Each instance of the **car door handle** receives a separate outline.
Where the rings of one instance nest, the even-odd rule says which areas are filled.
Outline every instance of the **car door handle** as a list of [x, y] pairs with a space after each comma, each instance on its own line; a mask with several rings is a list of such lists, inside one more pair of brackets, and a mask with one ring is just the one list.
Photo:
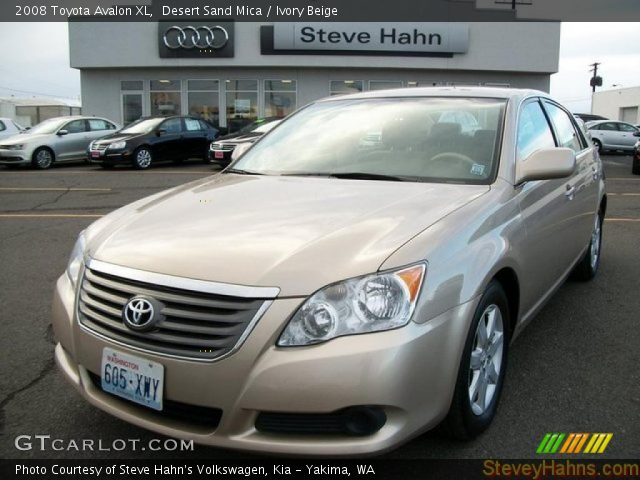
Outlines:
[[592, 166], [593, 179], [598, 181], [600, 174], [598, 167], [594, 166]]
[[574, 199], [576, 191], [576, 187], [568, 184], [566, 186], [566, 190], [565, 195], [569, 201]]

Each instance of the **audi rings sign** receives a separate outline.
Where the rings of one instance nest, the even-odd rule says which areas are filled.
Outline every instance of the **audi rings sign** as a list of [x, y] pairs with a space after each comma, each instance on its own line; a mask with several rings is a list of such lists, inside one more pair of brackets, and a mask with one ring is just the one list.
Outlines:
[[207, 58], [234, 57], [234, 23], [230, 21], [217, 21], [209, 19], [205, 20], [193, 20], [189, 22], [158, 22], [158, 32], [159, 54], [161, 58], [177, 58], [181, 57], [192, 58]]

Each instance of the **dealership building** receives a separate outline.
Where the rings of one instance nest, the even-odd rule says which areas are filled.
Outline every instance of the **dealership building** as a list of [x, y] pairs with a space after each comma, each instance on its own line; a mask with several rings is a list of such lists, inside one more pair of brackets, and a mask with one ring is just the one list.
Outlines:
[[287, 115], [297, 108], [322, 97], [360, 91], [424, 86], [469, 85], [505, 86], [549, 90], [550, 76], [558, 70], [560, 35], [560, 24], [556, 22], [434, 23], [251, 23], [209, 19], [140, 23], [69, 22], [71, 66], [80, 70], [83, 112], [89, 115], [101, 115], [124, 125], [142, 116], [183, 114], [198, 115], [221, 127], [236, 130], [256, 118]]

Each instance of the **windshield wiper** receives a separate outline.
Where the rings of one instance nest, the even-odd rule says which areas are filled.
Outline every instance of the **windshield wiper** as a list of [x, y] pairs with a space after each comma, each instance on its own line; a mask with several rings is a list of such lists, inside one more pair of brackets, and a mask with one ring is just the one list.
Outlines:
[[264, 175], [263, 173], [251, 171], [244, 170], [240, 169], [228, 168], [222, 173], [231, 173], [243, 175]]
[[382, 174], [371, 173], [361, 172], [345, 172], [343, 173], [333, 173], [329, 174], [330, 177], [344, 179], [374, 180], [389, 181], [407, 181], [407, 178], [398, 176]]

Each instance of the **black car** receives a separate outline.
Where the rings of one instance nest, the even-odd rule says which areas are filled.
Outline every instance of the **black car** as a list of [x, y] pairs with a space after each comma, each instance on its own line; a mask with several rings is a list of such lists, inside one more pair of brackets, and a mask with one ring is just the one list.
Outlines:
[[246, 126], [240, 130], [234, 133], [219, 137], [215, 142], [211, 143], [209, 154], [209, 162], [216, 163], [225, 166], [231, 163], [233, 150], [240, 144], [252, 144], [273, 128], [281, 121], [281, 117], [266, 117], [258, 120]]
[[207, 162], [209, 145], [218, 135], [218, 130], [202, 119], [191, 117], [172, 116], [174, 117], [153, 117], [143, 118], [132, 123], [119, 131], [92, 142], [88, 148], [88, 159], [90, 163], [97, 163], [105, 168], [109, 168], [116, 164], [129, 164], [139, 169], [149, 168], [153, 163], [164, 161], [178, 162], [191, 158], [200, 158]]
[[636, 175], [640, 175], [640, 139], [635, 145], [634, 147], [632, 165], [632, 173]]
[[608, 120], [607, 118], [599, 115], [594, 114], [576, 113], [575, 112], [574, 116], [579, 118], [586, 123], [587, 122], [601, 120]]

